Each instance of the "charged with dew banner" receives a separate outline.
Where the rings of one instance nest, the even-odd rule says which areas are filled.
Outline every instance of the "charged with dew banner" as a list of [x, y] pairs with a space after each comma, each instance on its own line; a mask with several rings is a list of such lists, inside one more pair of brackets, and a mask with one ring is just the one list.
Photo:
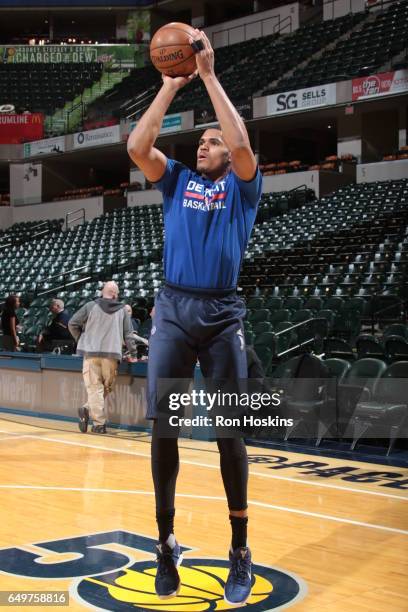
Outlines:
[[54, 63], [93, 63], [97, 62], [105, 64], [108, 67], [121, 65], [125, 66], [138, 67], [144, 66], [146, 44], [98, 45], [80, 45], [30, 45], [8, 46], [0, 46], [0, 63], [31, 63], [35, 64]]

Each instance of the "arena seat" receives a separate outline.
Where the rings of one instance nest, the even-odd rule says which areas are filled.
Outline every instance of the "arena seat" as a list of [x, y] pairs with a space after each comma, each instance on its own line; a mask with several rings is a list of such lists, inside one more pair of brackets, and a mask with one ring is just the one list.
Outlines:
[[372, 335], [366, 334], [362, 334], [357, 337], [356, 342], [356, 346], [358, 358], [369, 357], [386, 360], [386, 357], [384, 347], [378, 338]]
[[391, 362], [403, 360], [408, 360], [408, 341], [406, 338], [396, 335], [387, 335], [384, 341], [384, 351], [386, 355], [388, 360]]
[[346, 431], [349, 426], [350, 419], [358, 402], [367, 399], [375, 392], [379, 379], [385, 371], [387, 367], [384, 361], [378, 359], [368, 358], [364, 358], [353, 362], [351, 366], [338, 389], [339, 423], [341, 436], [347, 436]]
[[358, 402], [350, 423], [350, 428], [353, 432], [353, 440], [351, 446], [352, 451], [360, 439], [369, 431], [372, 438], [375, 434], [380, 438], [389, 438], [389, 443], [387, 455], [390, 453], [408, 415], [408, 361], [399, 361], [390, 365], [386, 370], [382, 372], [381, 377], [368, 400]]
[[329, 371], [330, 375], [336, 378], [339, 383], [343, 381], [344, 378], [347, 374], [351, 367], [351, 364], [347, 361], [343, 359], [337, 358], [328, 358], [324, 362]]

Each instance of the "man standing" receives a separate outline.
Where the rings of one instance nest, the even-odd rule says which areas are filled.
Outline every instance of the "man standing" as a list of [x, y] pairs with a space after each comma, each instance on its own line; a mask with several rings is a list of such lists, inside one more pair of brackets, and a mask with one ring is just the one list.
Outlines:
[[49, 306], [49, 309], [53, 316], [51, 323], [42, 331], [38, 338], [38, 343], [41, 350], [46, 351], [52, 351], [52, 344], [53, 340], [72, 342], [72, 337], [68, 328], [68, 324], [70, 317], [65, 308], [64, 302], [60, 299], [52, 299]]
[[69, 320], [69, 330], [77, 342], [77, 353], [83, 356], [83, 377], [88, 396], [88, 401], [86, 405], [79, 409], [79, 430], [86, 434], [90, 415], [93, 420], [92, 433], [106, 434], [106, 418], [104, 404], [105, 397], [111, 392], [117, 373], [118, 362], [122, 360], [122, 345], [125, 343], [131, 355], [128, 361], [136, 361], [136, 348], [131, 321], [124, 304], [118, 302], [119, 288], [115, 282], [109, 280], [102, 289], [102, 297], [86, 304]]
[[[147, 418], [153, 419], [151, 452], [159, 539], [157, 548], [158, 566], [155, 581], [156, 592], [161, 599], [175, 596], [181, 587], [177, 568], [182, 559], [181, 550], [174, 536], [175, 490], [179, 464], [177, 440], [158, 436], [157, 384], [159, 378], [191, 378], [198, 357], [204, 378], [233, 380], [247, 378], [247, 370], [243, 324], [245, 305], [235, 292], [241, 264], [254, 222], [262, 190], [262, 180], [244, 123], [214, 74], [214, 53], [206, 34], [196, 30], [195, 42], [200, 41], [203, 48], [196, 56], [198, 72], [207, 90], [220, 125], [205, 131], [198, 142], [196, 172], [174, 160], [169, 159], [154, 146], [164, 117], [178, 90], [189, 83], [195, 76], [171, 78], [163, 75], [163, 86], [129, 137], [128, 151], [131, 158], [162, 193], [165, 230], [164, 262], [165, 284], [156, 297], [154, 321], [149, 342]], [[248, 462], [245, 445], [241, 438], [218, 438], [217, 442], [220, 453], [221, 472], [228, 503], [232, 534], [229, 556], [231, 567], [225, 587], [225, 600], [232, 605], [243, 605], [251, 594], [251, 554], [247, 544], [247, 496]]]

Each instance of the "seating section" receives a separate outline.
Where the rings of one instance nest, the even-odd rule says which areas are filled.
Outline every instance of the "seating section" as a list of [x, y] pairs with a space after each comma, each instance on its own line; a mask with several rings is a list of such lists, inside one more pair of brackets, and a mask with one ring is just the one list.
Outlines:
[[122, 119], [135, 112], [136, 109], [140, 110], [144, 110], [148, 104], [145, 97], [154, 93], [161, 83], [161, 77], [159, 73], [152, 65], [131, 70], [128, 76], [114, 86], [109, 92], [98, 98], [91, 104], [87, 107], [87, 121], [94, 121], [103, 118], [109, 118]]
[[303, 163], [299, 160], [271, 162], [260, 164], [260, 168], [264, 176], [277, 175], [310, 170], [319, 170], [340, 171], [340, 170], [344, 162], [356, 164], [357, 161], [355, 157], [350, 154], [345, 154], [340, 156], [334, 155], [327, 156], [324, 160], [318, 163], [310, 165]]
[[357, 31], [352, 32], [350, 37], [337, 43], [333, 49], [325, 51], [323, 56], [309, 61], [305, 67], [298, 68], [291, 77], [281, 79], [277, 86], [266, 88], [265, 93], [274, 93], [334, 82], [360, 76], [375, 74], [393, 58], [399, 55], [402, 51], [406, 50], [408, 34], [408, 3], [404, 0], [392, 2], [387, 10], [378, 14], [373, 20], [365, 20]]
[[[12, 292], [27, 293], [40, 292], [60, 285], [64, 282], [72, 283], [85, 276], [103, 274], [111, 275], [118, 265], [139, 262], [161, 261], [163, 234], [161, 205], [116, 210], [112, 213], [58, 234], [51, 241], [48, 236], [23, 246], [11, 246], [1, 256], [2, 265], [0, 269], [0, 299]], [[76, 269], [65, 278], [61, 272]], [[154, 285], [149, 283], [149, 290], [153, 292]], [[47, 277], [54, 277], [50, 280], [43, 282]]]
[[[405, 437], [406, 418], [408, 413], [408, 361], [398, 361], [388, 365], [380, 359], [370, 358], [362, 358], [350, 365], [342, 359], [332, 359], [322, 360], [311, 354], [304, 353], [279, 364], [271, 373], [270, 387], [280, 389], [284, 399], [281, 412], [292, 418], [293, 424], [279, 429], [274, 434], [274, 439], [283, 438], [286, 442], [291, 438], [300, 438], [303, 444], [305, 439], [315, 441], [315, 446], [319, 446], [324, 438], [334, 438], [343, 442], [348, 439], [352, 451], [362, 438], [381, 439], [388, 439], [387, 455], [391, 452], [398, 437]], [[270, 438], [270, 429], [255, 431], [255, 437]]]
[[[28, 222], [23, 222], [15, 224], [6, 230], [0, 230], [0, 258], [4, 255], [11, 246], [26, 243], [35, 240], [44, 235], [61, 231], [63, 220], [52, 220]], [[3, 271], [5, 266], [2, 265]], [[2, 271], [0, 267], [0, 275]]]
[[[406, 340], [401, 332], [393, 333], [397, 339], [377, 339], [381, 329], [406, 317], [408, 262], [408, 180], [347, 186], [329, 197], [306, 204], [299, 209], [291, 209], [270, 221], [266, 220], [255, 226], [245, 257], [239, 285], [247, 295], [252, 295], [247, 304], [248, 314], [245, 329], [247, 342], [253, 343], [267, 370], [273, 366], [273, 357], [285, 354], [291, 347], [310, 341], [328, 355], [352, 360], [368, 351], [366, 334], [377, 335], [370, 345], [371, 352], [387, 360], [397, 359], [406, 354]], [[357, 338], [365, 329], [365, 336]], [[316, 343], [316, 338], [326, 341]]]
[[383, 157], [383, 161], [392, 161], [404, 159], [408, 159], [408, 147], [406, 144], [405, 146], [401, 146], [395, 153], [388, 154]]
[[[281, 35], [274, 35], [253, 39], [227, 47], [216, 50], [216, 71], [219, 75], [222, 83], [232, 100], [238, 102], [264, 90], [266, 84], [270, 84], [303, 61], [343, 34], [357, 23], [365, 18], [363, 13], [348, 15], [329, 22], [320, 22], [309, 25], [303, 26], [291, 34]], [[179, 94], [173, 103], [170, 110], [176, 112], [192, 109], [191, 99], [195, 100], [194, 109], [199, 113], [211, 108], [205, 88], [199, 79]]]
[[348, 185], [341, 188], [332, 195], [323, 198], [298, 210], [290, 210], [271, 223], [265, 221], [254, 228], [244, 260], [240, 283], [248, 294], [255, 289], [254, 278], [259, 277], [264, 291], [276, 296], [303, 295], [369, 296], [375, 293], [389, 294], [400, 290], [406, 277], [407, 265], [407, 216], [408, 180]]
[[[270, 83], [294, 68], [301, 62], [343, 34], [357, 23], [365, 18], [364, 12], [345, 16], [329, 22], [321, 22], [301, 27], [293, 33], [283, 35], [275, 34], [249, 40], [229, 46], [217, 48], [215, 54], [215, 68], [228, 94], [235, 103], [247, 100], [254, 94], [263, 90], [266, 83]], [[88, 109], [88, 117], [93, 118], [109, 117], [124, 118], [133, 113], [145, 111], [149, 97], [154, 94], [161, 81], [160, 75], [152, 66], [139, 69], [136, 69], [110, 92], [97, 100]], [[180, 92], [170, 107], [169, 114], [194, 109], [198, 116], [205, 117], [205, 113], [212, 109], [202, 81], [198, 79]]]
[[[238, 287], [247, 297], [248, 311], [245, 330], [248, 343], [254, 344], [268, 371], [278, 357], [298, 345], [311, 345], [330, 356], [354, 360], [370, 351], [386, 360], [392, 360], [405, 353], [405, 335], [394, 328], [382, 338], [378, 334], [392, 324], [401, 322], [406, 297], [408, 262], [408, 179], [373, 184], [351, 185], [340, 189], [331, 196], [316, 200], [313, 193], [307, 190], [263, 195], [256, 223], [244, 260]], [[38, 236], [38, 226], [28, 226], [38, 237], [21, 246], [15, 242], [0, 252], [0, 300], [13, 291], [45, 304], [52, 294], [68, 300], [71, 311], [96, 295], [105, 278], [114, 278], [120, 284], [122, 297], [135, 307], [135, 315], [141, 324], [149, 320], [149, 311], [155, 294], [162, 282], [163, 216], [160, 204], [118, 210], [61, 233], [56, 223], [54, 238]], [[16, 225], [11, 232], [16, 237], [30, 230]], [[374, 342], [370, 344], [366, 335], [374, 336]]]
[[85, 88], [89, 87], [101, 77], [103, 64], [99, 63], [51, 63], [43, 64], [27, 63], [5, 64], [0, 63], [0, 104], [11, 104], [15, 106], [16, 112], [20, 113], [26, 110], [33, 112], [41, 112], [47, 115], [52, 115], [58, 108], [62, 108], [66, 103], [82, 93]]

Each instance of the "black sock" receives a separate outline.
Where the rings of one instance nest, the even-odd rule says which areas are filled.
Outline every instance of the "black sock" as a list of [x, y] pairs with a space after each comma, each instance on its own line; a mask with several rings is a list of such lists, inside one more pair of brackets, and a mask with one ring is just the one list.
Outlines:
[[229, 515], [230, 521], [232, 529], [232, 541], [231, 545], [234, 550], [240, 547], [247, 547], [247, 529], [248, 517], [238, 517]]
[[159, 540], [162, 544], [166, 542], [170, 534], [174, 533], [174, 522], [175, 510], [173, 509], [168, 511], [164, 511], [156, 514], [156, 518], [158, 526], [159, 532]]

